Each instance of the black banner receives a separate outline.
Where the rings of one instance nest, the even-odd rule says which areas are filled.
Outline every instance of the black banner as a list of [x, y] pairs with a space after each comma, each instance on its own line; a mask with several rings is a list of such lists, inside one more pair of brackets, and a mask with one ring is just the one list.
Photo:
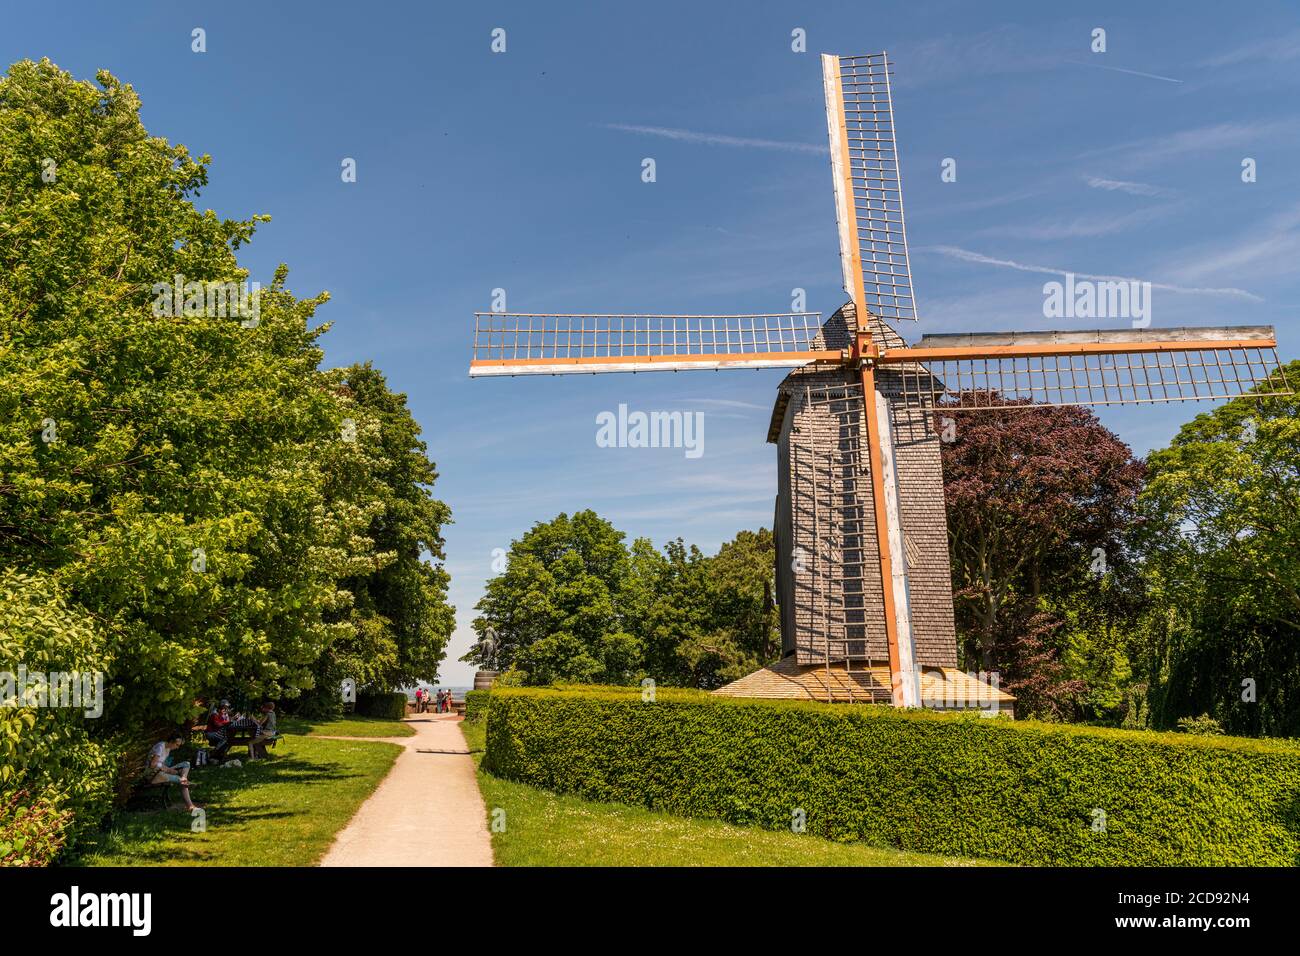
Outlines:
[[812, 869], [575, 869], [539, 871], [534, 869], [90, 869], [0, 870], [0, 895], [27, 935], [153, 943], [160, 938], [207, 946], [209, 929], [229, 927], [240, 935], [256, 930], [258, 940], [300, 940], [325, 930], [337, 942], [430, 937], [451, 942], [525, 940], [546, 926], [576, 937], [632, 940], [644, 932], [654, 942], [665, 924], [691, 923], [691, 934], [769, 943], [772, 923], [814, 915], [867, 918], [893, 938], [936, 941], [936, 933], [953, 945], [986, 945], [985, 935], [1040, 933], [1081, 940], [1131, 935], [1182, 940], [1193, 933], [1225, 944], [1257, 930], [1277, 932], [1294, 923], [1296, 870], [1213, 869], [1111, 870], [1004, 868]]

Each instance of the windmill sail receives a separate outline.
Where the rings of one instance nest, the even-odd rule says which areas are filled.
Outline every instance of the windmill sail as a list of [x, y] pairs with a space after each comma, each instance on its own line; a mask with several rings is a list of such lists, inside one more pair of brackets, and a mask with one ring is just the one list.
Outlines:
[[823, 77], [844, 287], [856, 305], [887, 321], [917, 319], [906, 236], [898, 154], [894, 129], [889, 61], [886, 52], [859, 56], [822, 55]]
[[1006, 401], [1048, 405], [1082, 404], [1095, 405], [1166, 403], [1290, 394], [1291, 389], [1280, 366], [1273, 329], [1264, 325], [1243, 327], [928, 335], [915, 347], [888, 350], [879, 360], [884, 366], [901, 369], [905, 397], [956, 410], [1000, 407]]
[[797, 367], [817, 363], [842, 361], [842, 351], [819, 348], [820, 313], [727, 315], [558, 314], [476, 312], [471, 376], [616, 372], [736, 368]]

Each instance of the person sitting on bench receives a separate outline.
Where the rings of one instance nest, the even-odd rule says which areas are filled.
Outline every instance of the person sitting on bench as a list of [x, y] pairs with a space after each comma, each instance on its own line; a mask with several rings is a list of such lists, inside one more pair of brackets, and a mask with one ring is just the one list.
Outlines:
[[230, 705], [227, 700], [221, 700], [218, 706], [209, 714], [204, 732], [204, 736], [212, 748], [212, 759], [218, 762], [223, 761], [227, 752], [231, 745], [232, 734], [230, 726], [231, 720], [229, 711]]
[[148, 764], [148, 781], [151, 785], [170, 784], [179, 784], [187, 811], [191, 811], [199, 806], [192, 801], [189, 790], [190, 784], [188, 777], [190, 766], [189, 762], [172, 763], [171, 752], [184, 745], [184, 736], [177, 732], [166, 740], [155, 743], [151, 749]]
[[274, 702], [265, 702], [261, 708], [262, 716], [256, 721], [258, 728], [256, 733], [249, 743], [249, 760], [255, 760], [268, 758], [267, 747], [267, 742], [277, 737], [277, 720]]

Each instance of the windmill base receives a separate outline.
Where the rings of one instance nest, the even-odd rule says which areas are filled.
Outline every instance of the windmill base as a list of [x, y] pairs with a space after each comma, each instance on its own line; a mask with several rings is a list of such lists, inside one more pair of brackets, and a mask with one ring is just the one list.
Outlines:
[[[839, 662], [824, 664], [799, 664], [792, 655], [714, 690], [714, 694], [721, 696], [772, 699], [807, 700], [834, 703], [867, 703], [890, 704], [892, 700], [889, 666]], [[920, 694], [923, 708], [939, 710], [977, 710], [985, 713], [1014, 716], [1015, 698], [980, 676], [953, 668], [923, 667], [920, 673]]]

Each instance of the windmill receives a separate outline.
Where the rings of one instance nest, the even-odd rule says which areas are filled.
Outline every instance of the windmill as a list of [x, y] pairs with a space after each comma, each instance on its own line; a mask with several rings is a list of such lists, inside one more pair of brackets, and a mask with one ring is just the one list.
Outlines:
[[1015, 700], [985, 677], [958, 671], [937, 412], [973, 412], [1021, 399], [1033, 405], [1161, 403], [1286, 394], [1290, 391], [1279, 366], [1273, 329], [1265, 326], [925, 335], [909, 346], [894, 325], [918, 319], [910, 270], [887, 54], [821, 57], [843, 283], [850, 300], [823, 323], [819, 312], [731, 315], [477, 313], [470, 376], [782, 367], [792, 369], [779, 387], [767, 438], [779, 447], [775, 521], [777, 594], [781, 609], [783, 660], [717, 690], [717, 694], [878, 702], [939, 708], [1007, 706]]

